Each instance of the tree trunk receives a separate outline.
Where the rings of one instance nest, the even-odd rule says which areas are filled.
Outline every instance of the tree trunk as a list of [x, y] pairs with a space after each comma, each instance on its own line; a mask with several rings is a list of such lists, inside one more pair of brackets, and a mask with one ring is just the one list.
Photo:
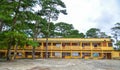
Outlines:
[[7, 61], [10, 61], [11, 59], [11, 45], [9, 45], [7, 49], [7, 58], [6, 56]]
[[2, 21], [0, 21], [0, 33], [2, 31], [3, 25]]
[[[38, 29], [37, 30], [38, 24], [37, 22], [35, 25], [35, 30], [32, 31], [34, 31], [33, 40], [34, 42], [38, 42], [37, 41]], [[33, 46], [32, 53], [32, 59], [35, 59], [35, 50], [36, 46]]]
[[[35, 46], [32, 46], [32, 59], [35, 59]], [[33, 39], [34, 43], [35, 41], [35, 36]]]
[[50, 23], [50, 18], [49, 16], [48, 23], [47, 29], [46, 42], [46, 60], [48, 57], [48, 41], [49, 35]]
[[46, 47], [45, 45], [46, 49], [46, 56], [45, 56], [47, 60], [48, 56], [48, 35], [46, 38]]
[[35, 59], [35, 47], [33, 47], [32, 52], [32, 59]]
[[15, 50], [14, 54], [13, 59], [16, 59], [17, 54], [18, 44], [16, 44], [15, 49], [13, 50]]

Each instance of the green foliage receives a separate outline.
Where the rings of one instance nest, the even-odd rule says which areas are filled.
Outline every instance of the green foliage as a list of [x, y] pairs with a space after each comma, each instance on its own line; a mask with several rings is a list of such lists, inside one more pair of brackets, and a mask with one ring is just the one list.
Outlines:
[[118, 41], [115, 45], [120, 47], [120, 41]]
[[118, 50], [120, 50], [120, 41], [116, 42], [115, 46], [116, 45]]
[[74, 29], [73, 25], [71, 24], [70, 24], [63, 22], [58, 22], [60, 23], [56, 23], [55, 26], [55, 33], [56, 35], [55, 36], [66, 38], [84, 38], [84, 34], [83, 33], [79, 33], [79, 31]]
[[96, 28], [93, 28], [89, 29], [86, 33], [86, 37], [89, 38], [112, 38], [105, 33], [106, 32], [101, 32], [100, 29]]
[[0, 33], [0, 41], [1, 39], [0, 43], [0, 47], [4, 47], [2, 48], [6, 47], [10, 46], [8, 45], [11, 44], [11, 46], [15, 46], [16, 44], [22, 47], [24, 46], [27, 40], [27, 36], [23, 33], [21, 33], [14, 31], [6, 31], [2, 33]]
[[77, 30], [71, 29], [73, 30], [69, 30], [69, 32], [67, 36], [64, 37], [66, 38], [84, 38], [84, 34], [83, 33], [79, 33], [79, 31]]
[[89, 29], [86, 33], [87, 38], [98, 38], [98, 34], [100, 30], [101, 29], [94, 28], [90, 28], [92, 29]]
[[36, 47], [40, 44], [38, 42], [30, 40], [29, 41], [28, 39], [27, 44], [33, 47]]
[[[50, 19], [57, 20], [60, 13], [62, 13], [66, 15], [67, 14], [66, 11], [65, 7], [66, 9], [66, 7], [64, 3], [65, 2], [63, 2], [60, 0], [40, 0], [40, 3], [42, 10], [39, 11], [39, 15], [41, 15], [45, 17], [46, 19], [50, 21]], [[59, 8], [58, 9], [58, 7], [59, 7]]]
[[120, 30], [120, 23], [116, 23], [115, 25], [116, 26], [111, 29], [113, 30]]
[[113, 32], [114, 33], [112, 33], [114, 38], [115, 38], [117, 44], [118, 40], [119, 36], [120, 38], [120, 23], [116, 23], [114, 27], [112, 28], [111, 28]]
[[72, 24], [68, 24], [63, 22], [60, 22], [55, 24], [55, 28], [56, 36], [65, 37], [69, 34], [70, 30], [74, 29], [73, 28]]
[[116, 46], [118, 47], [115, 49], [120, 50], [120, 43], [119, 39], [120, 35], [120, 23], [116, 23], [114, 27], [110, 29], [114, 32], [112, 34], [114, 39], [116, 40], [114, 41]]

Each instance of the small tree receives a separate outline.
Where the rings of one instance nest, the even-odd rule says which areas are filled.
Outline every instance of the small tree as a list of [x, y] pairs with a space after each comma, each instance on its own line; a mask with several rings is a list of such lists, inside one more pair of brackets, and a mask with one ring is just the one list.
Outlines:
[[116, 49], [120, 50], [120, 41], [119, 41], [115, 44], [118, 48]]
[[11, 56], [12, 58], [11, 54], [11, 50], [10, 52], [11, 48], [15, 48], [15, 52], [13, 58], [15, 58], [17, 51], [18, 46], [22, 46], [21, 47], [25, 45], [26, 43], [27, 37], [24, 33], [20, 33], [16, 31], [6, 31], [0, 34], [0, 36], [1, 41], [0, 42], [0, 47], [7, 47], [7, 60], [11, 61], [10, 60], [12, 59]]
[[113, 32], [113, 34], [112, 32], [114, 39], [115, 37], [115, 45], [119, 48], [120, 48], [119, 44], [120, 34], [120, 23], [116, 23], [114, 27], [112, 28], [111, 28]]

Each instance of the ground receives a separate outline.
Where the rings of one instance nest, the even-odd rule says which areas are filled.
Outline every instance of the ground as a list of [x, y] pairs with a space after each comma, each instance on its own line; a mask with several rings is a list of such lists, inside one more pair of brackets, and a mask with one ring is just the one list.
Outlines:
[[120, 60], [93, 60], [87, 59], [89, 60], [79, 59], [34, 59], [36, 60], [28, 59], [21, 59], [17, 60], [9, 62], [0, 62], [0, 70], [120, 70]]

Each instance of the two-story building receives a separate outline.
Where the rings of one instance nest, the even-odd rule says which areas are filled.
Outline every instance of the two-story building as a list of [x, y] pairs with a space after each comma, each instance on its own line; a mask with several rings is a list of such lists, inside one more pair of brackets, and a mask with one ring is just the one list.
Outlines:
[[[51, 58], [77, 58], [92, 59], [111, 59], [115, 57], [120, 57], [120, 53], [119, 51], [115, 51], [113, 48], [111, 39], [107, 38], [49, 38], [48, 41], [48, 47], [46, 47], [46, 39], [44, 38], [40, 38], [38, 39], [39, 45], [39, 46], [35, 48], [35, 57], [38, 58], [45, 58], [46, 54], [46, 50], [48, 53], [48, 57]], [[32, 58], [32, 46], [27, 45], [23, 48], [18, 48], [17, 51], [17, 56], [15, 57], [20, 58]], [[0, 49], [0, 57], [5, 56], [6, 56], [7, 52], [7, 50], [6, 49], [2, 49], [1, 51]], [[11, 49], [11, 54], [14, 54], [15, 50], [13, 49], [15, 48]]]

